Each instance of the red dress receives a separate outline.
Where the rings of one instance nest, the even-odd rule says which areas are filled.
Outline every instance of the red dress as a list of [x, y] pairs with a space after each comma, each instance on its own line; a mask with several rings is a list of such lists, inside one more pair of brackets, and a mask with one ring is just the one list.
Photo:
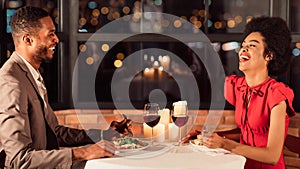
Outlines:
[[[292, 103], [294, 95], [292, 90], [288, 86], [283, 83], [279, 82], [272, 78], [269, 78], [264, 82], [256, 86], [250, 87], [246, 84], [246, 81], [244, 77], [239, 77], [235, 75], [226, 77], [225, 83], [225, 97], [227, 101], [235, 107], [235, 118], [237, 125], [241, 130], [240, 143], [256, 147], [266, 147], [268, 139], [268, 135], [270, 124], [270, 117], [271, 109], [277, 104], [282, 101], [286, 101], [287, 105], [287, 113], [286, 120], [285, 133], [287, 133], [289, 122], [290, 117], [294, 116], [295, 112], [292, 106]], [[280, 159], [276, 165], [272, 165], [248, 159], [247, 160], [245, 165], [245, 169], [285, 169], [285, 165], [282, 151]], [[247, 109], [248, 102], [249, 100], [249, 106]]]

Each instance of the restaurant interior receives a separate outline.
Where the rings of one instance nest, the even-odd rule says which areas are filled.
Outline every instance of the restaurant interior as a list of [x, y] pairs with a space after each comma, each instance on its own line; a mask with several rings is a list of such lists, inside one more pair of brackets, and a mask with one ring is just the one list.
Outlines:
[[[285, 73], [274, 78], [287, 84], [293, 89], [295, 95], [293, 105], [297, 113], [300, 111], [300, 0], [195, 0], [191, 1], [171, 0], [9, 0], [0, 0], [0, 67], [5, 63], [14, 50], [10, 27], [9, 25], [11, 17], [17, 9], [23, 6], [34, 6], [41, 7], [49, 12], [56, 26], [56, 32], [60, 40], [55, 52], [53, 60], [43, 63], [40, 70], [43, 76], [48, 92], [49, 101], [57, 116], [60, 124], [78, 128], [104, 128], [113, 120], [118, 120], [120, 114], [125, 114], [134, 121], [134, 133], [137, 137], [146, 133], [140, 115], [146, 103], [151, 102], [158, 102], [161, 109], [165, 108], [172, 109], [172, 103], [182, 100], [186, 100], [188, 105], [190, 119], [188, 124], [190, 128], [198, 129], [202, 128], [206, 118], [210, 112], [222, 112], [222, 117], [218, 124], [218, 129], [234, 128], [234, 108], [223, 99], [223, 85], [225, 76], [234, 74], [243, 75], [239, 70], [237, 53], [242, 39], [245, 25], [251, 18], [259, 16], [278, 16], [287, 21], [292, 34], [292, 57], [290, 66]], [[299, 154], [287, 150], [285, 154], [286, 162], [289, 169], [300, 168]], [[289, 133], [299, 137], [300, 115], [298, 114], [291, 120]], [[213, 56], [217, 56], [217, 60], [212, 60]], [[104, 124], [102, 116], [106, 120]]]

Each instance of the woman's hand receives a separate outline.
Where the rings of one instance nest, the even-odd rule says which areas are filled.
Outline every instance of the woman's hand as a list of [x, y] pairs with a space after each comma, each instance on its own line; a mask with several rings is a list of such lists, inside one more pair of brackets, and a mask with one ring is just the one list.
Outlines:
[[241, 144], [233, 140], [229, 139], [224, 136], [223, 137], [217, 134], [218, 133], [213, 133], [211, 136], [204, 140], [203, 141], [203, 145], [209, 148], [222, 148], [228, 150], [232, 152], [235, 149]]
[[182, 138], [181, 143], [186, 143], [190, 141], [188, 140], [196, 139], [197, 137], [197, 135], [201, 134], [201, 132], [196, 130], [195, 130], [193, 131], [192, 131], [186, 135], [186, 136]]
[[203, 145], [209, 148], [224, 148], [224, 142], [226, 138], [224, 137], [219, 136], [217, 133], [213, 133], [211, 136], [206, 139], [203, 140]]

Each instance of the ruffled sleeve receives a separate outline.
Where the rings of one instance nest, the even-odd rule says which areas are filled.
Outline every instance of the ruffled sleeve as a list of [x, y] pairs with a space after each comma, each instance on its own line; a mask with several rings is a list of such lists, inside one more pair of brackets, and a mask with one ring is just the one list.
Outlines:
[[235, 75], [230, 75], [232, 76], [227, 76], [225, 80], [224, 91], [224, 96], [227, 101], [234, 106], [235, 106], [236, 102], [235, 88], [237, 79], [237, 76]]
[[295, 112], [292, 105], [293, 100], [294, 96], [293, 90], [288, 87], [288, 86], [283, 83], [279, 82], [281, 83], [277, 83], [271, 86], [270, 91], [271, 89], [269, 101], [269, 106], [272, 108], [276, 105], [282, 101], [286, 101], [287, 105], [287, 115], [291, 117], [295, 115]]

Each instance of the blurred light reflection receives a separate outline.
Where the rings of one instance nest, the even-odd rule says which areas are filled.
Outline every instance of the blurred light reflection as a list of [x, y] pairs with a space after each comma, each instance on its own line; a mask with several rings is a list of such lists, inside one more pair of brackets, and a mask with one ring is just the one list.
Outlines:
[[228, 43], [224, 43], [222, 46], [222, 50], [227, 51], [229, 51], [234, 50], [239, 48], [239, 43], [237, 42], [226, 42]]

